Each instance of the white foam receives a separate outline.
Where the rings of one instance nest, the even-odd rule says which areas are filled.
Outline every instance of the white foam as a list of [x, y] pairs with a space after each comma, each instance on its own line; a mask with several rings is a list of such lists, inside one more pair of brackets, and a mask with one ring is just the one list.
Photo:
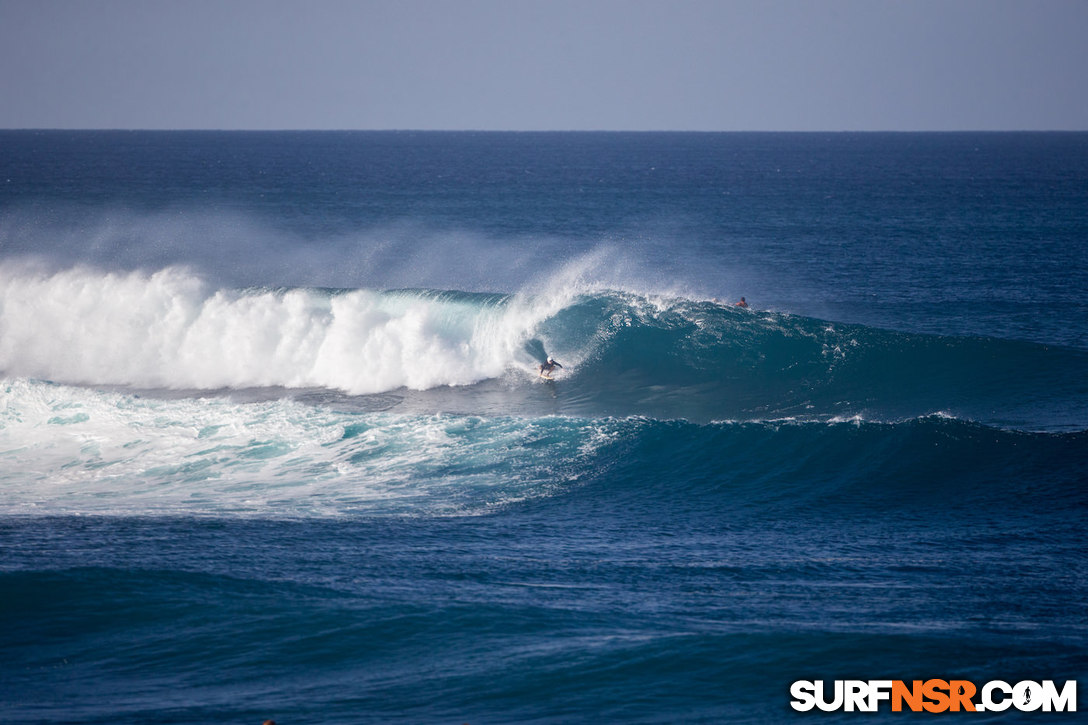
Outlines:
[[0, 266], [0, 370], [9, 375], [42, 378], [60, 382], [207, 389], [270, 386], [336, 388], [355, 394], [381, 392], [404, 386], [415, 389], [468, 384], [499, 375], [517, 363], [517, 354], [536, 325], [562, 307], [569, 295], [541, 300], [521, 298], [510, 304], [486, 305], [449, 296], [392, 294], [361, 290], [333, 294], [318, 290], [260, 291], [213, 289], [200, 277], [179, 267], [152, 272], [104, 272], [84, 267], [48, 272], [8, 262]]
[[0, 379], [0, 514], [105, 514], [109, 515], [190, 514], [303, 517], [369, 513], [472, 515], [524, 498], [548, 495], [593, 466], [570, 466], [572, 462], [589, 458], [612, 438], [588, 422], [563, 419], [490, 419], [441, 415], [402, 416], [380, 413], [343, 413], [287, 399], [242, 403], [223, 397], [154, 398], [20, 379]]

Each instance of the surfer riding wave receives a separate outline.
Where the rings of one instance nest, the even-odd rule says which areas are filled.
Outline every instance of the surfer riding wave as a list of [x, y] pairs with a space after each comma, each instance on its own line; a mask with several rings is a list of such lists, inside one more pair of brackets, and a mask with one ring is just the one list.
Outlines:
[[539, 377], [550, 380], [552, 379], [551, 374], [556, 368], [562, 369], [563, 366], [549, 356], [544, 364], [538, 365], [539, 373]]

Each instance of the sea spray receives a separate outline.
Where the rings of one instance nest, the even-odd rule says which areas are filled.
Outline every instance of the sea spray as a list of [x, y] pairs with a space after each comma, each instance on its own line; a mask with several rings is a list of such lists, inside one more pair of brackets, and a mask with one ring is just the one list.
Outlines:
[[212, 289], [197, 276], [175, 267], [153, 272], [105, 272], [79, 267], [48, 274], [29, 274], [7, 265], [0, 266], [0, 369], [15, 375], [27, 375], [65, 382], [204, 389], [257, 386], [328, 387], [359, 394], [405, 387], [421, 389], [442, 385], [464, 385], [501, 374], [510, 365], [527, 332], [523, 322], [489, 297], [480, 298], [384, 293], [369, 290], [263, 289]]

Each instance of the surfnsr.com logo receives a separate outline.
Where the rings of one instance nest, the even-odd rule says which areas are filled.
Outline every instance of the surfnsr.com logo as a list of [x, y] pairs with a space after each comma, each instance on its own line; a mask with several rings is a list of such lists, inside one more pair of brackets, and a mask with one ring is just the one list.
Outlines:
[[1072, 712], [1077, 711], [1077, 681], [1066, 681], [1060, 688], [1053, 680], [1023, 681], [1013, 684], [998, 680], [990, 681], [979, 687], [967, 680], [930, 680], [835, 680], [831, 687], [825, 687], [824, 681], [799, 680], [792, 683], [790, 690], [792, 708], [797, 711], [806, 712], [817, 708], [822, 711], [877, 712], [885, 702], [893, 712], [908, 711], [937, 713], [948, 712], [1000, 712], [1012, 708], [1019, 711]]

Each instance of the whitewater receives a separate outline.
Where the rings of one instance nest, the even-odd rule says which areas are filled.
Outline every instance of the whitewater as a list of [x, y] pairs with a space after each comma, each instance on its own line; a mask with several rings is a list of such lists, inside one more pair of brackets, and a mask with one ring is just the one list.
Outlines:
[[177, 268], [147, 273], [104, 273], [77, 268], [46, 276], [9, 271], [0, 268], [5, 332], [0, 367], [20, 374], [74, 382], [203, 389], [262, 386], [306, 387], [321, 386], [356, 394], [382, 392], [404, 386], [420, 390], [440, 385], [464, 385], [500, 374], [512, 360], [514, 349], [533, 324], [524, 308], [493, 302], [491, 310], [436, 293], [433, 297], [362, 290], [213, 290], [199, 277]]

